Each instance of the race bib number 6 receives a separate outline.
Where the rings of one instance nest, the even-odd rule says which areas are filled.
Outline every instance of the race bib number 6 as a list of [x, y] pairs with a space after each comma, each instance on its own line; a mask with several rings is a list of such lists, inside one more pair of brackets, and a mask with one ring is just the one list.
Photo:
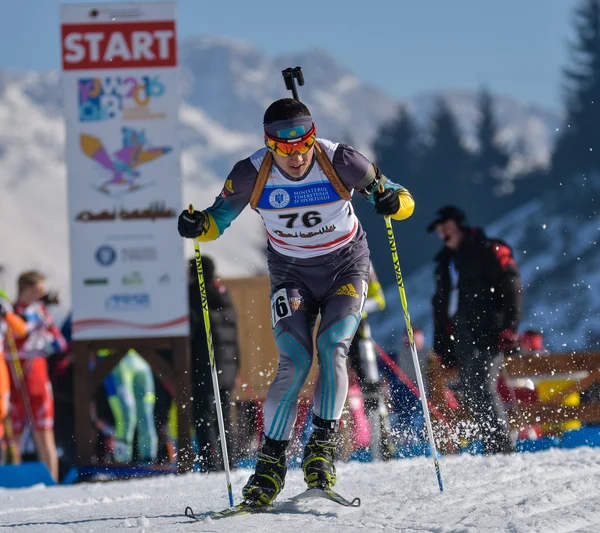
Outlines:
[[291, 315], [291, 309], [288, 300], [287, 292], [285, 288], [281, 288], [272, 295], [271, 302], [272, 322], [273, 328], [277, 323], [278, 321], [282, 319]]

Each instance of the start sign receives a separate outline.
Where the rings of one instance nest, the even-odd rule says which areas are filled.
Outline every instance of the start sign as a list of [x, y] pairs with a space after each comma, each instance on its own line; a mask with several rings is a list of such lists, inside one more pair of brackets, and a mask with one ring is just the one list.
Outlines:
[[63, 24], [61, 28], [62, 56], [63, 70], [81, 70], [149, 67], [168, 67], [177, 65], [177, 47], [174, 21], [150, 21], [144, 22], [85, 24]]

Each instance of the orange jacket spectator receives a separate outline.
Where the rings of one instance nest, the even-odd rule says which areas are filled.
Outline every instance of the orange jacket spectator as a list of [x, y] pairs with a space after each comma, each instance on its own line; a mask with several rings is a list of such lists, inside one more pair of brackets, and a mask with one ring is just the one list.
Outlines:
[[5, 421], [8, 415], [10, 395], [10, 381], [8, 369], [5, 360], [3, 348], [5, 335], [14, 346], [14, 340], [27, 336], [27, 326], [24, 320], [13, 312], [10, 303], [0, 295], [0, 457], [2, 454], [4, 434], [5, 429], [4, 427]]

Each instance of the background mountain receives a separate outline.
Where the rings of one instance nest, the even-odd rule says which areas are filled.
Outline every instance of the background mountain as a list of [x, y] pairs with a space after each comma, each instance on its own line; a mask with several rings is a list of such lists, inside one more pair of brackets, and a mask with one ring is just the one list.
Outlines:
[[[307, 84], [298, 91], [316, 119], [319, 135], [349, 142], [369, 155], [379, 127], [394, 116], [400, 103], [367, 82], [356, 78], [324, 50], [316, 50], [290, 55], [272, 57], [249, 45], [216, 37], [200, 37], [181, 43], [181, 88], [182, 98], [180, 135], [185, 205], [191, 200], [197, 206], [209, 205], [221, 189], [223, 180], [233, 164], [262, 145], [260, 129], [264, 109], [273, 100], [287, 95], [281, 75], [281, 69], [302, 64]], [[5, 266], [3, 283], [13, 295], [14, 279], [24, 268], [39, 268], [48, 274], [50, 284], [62, 291], [64, 311], [69, 305], [69, 265], [66, 211], [66, 175], [64, 163], [64, 126], [62, 114], [60, 73], [17, 73], [0, 71], [0, 184], [4, 223], [0, 227], [2, 250], [0, 263]], [[548, 164], [551, 144], [561, 118], [559, 112], [521, 103], [499, 95], [493, 95], [500, 140], [512, 148], [511, 176], [518, 177], [521, 170]], [[263, 251], [265, 240], [261, 219], [247, 209], [223, 238], [204, 246], [202, 251], [215, 257], [222, 276], [246, 276], [267, 271]], [[457, 117], [464, 145], [476, 149], [475, 123], [478, 118], [476, 91], [453, 91], [419, 94], [404, 103], [424, 129], [428, 124], [436, 99], [443, 97]], [[384, 235], [370, 235], [371, 246], [384, 250], [387, 245]], [[442, 203], [433, 186], [429, 205]], [[426, 245], [420, 253], [427, 258], [428, 250]], [[399, 175], [396, 180], [410, 188]], [[191, 244], [187, 252], [192, 255]]]

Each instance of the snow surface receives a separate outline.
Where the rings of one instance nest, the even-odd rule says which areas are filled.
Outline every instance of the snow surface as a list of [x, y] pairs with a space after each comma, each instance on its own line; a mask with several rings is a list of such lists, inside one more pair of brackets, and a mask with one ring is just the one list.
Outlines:
[[[583, 447], [569, 450], [555, 448], [548, 451], [493, 457], [463, 455], [442, 457], [439, 462], [444, 483], [444, 493], [439, 491], [431, 458], [420, 457], [383, 463], [339, 463], [339, 491], [349, 496], [361, 496], [361, 508], [344, 508], [323, 500], [283, 507], [285, 512], [267, 515], [244, 516], [198, 524], [182, 516], [186, 505], [192, 506], [196, 513], [225, 508], [228, 504], [224, 474], [189, 474], [140, 480], [53, 487], [38, 486], [28, 489], [0, 490], [0, 531], [11, 530], [26, 533], [83, 532], [87, 533], [116, 532], [122, 528], [148, 532], [274, 532], [343, 532], [388, 531], [445, 533], [548, 532], [600, 532], [600, 449]], [[304, 489], [299, 468], [289, 471], [286, 487], [280, 497], [282, 501]], [[240, 501], [241, 489], [251, 471], [241, 469], [231, 472], [235, 503]]]

